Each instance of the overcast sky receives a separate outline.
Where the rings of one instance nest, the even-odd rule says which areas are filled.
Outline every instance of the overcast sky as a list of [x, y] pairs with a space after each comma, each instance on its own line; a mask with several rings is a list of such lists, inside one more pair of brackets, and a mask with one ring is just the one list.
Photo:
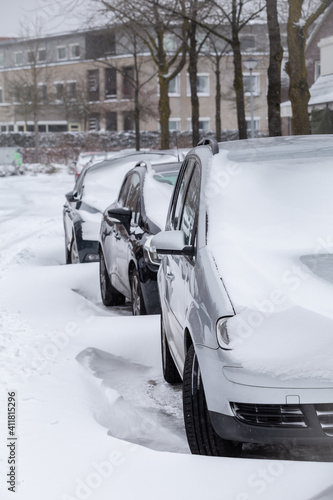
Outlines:
[[[42, 34], [46, 34], [56, 32], [61, 32], [77, 28], [85, 22], [81, 15], [83, 9], [78, 7], [78, 3], [82, 4], [83, 0], [1, 0], [0, 33], [0, 37], [5, 37], [18, 36], [22, 33], [21, 24], [31, 25], [38, 16], [42, 21]], [[61, 1], [62, 7], [58, 8]]]

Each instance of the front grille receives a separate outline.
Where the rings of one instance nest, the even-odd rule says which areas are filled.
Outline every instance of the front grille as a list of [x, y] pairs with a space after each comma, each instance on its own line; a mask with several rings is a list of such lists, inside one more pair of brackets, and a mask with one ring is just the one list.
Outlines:
[[236, 418], [241, 422], [245, 424], [265, 427], [302, 428], [307, 427], [304, 415], [300, 405], [273, 405], [255, 404], [235, 403], [231, 403], [232, 410]]
[[324, 432], [327, 436], [333, 437], [333, 404], [317, 404], [316, 403], [315, 408], [320, 425]]

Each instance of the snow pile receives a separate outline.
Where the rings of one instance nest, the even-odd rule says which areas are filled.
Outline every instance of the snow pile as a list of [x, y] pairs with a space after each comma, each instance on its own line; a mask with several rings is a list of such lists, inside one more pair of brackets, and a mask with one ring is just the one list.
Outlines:
[[[1, 393], [0, 416], [0, 500], [109, 500], [114, 497], [123, 500], [167, 500], [181, 498], [220, 500], [249, 500], [263, 498], [271, 500], [309, 500], [332, 484], [332, 464], [283, 460], [292, 457], [302, 457], [302, 452], [282, 447], [272, 455], [271, 449], [248, 452], [247, 459], [228, 459], [193, 456], [189, 454], [183, 425], [181, 395], [181, 387], [172, 387], [164, 382], [161, 371], [159, 323], [159, 316], [132, 317], [128, 305], [121, 308], [107, 308], [102, 305], [99, 290], [98, 264], [64, 265], [64, 237], [61, 216], [64, 192], [68, 192], [74, 180], [62, 173], [51, 176], [37, 175], [2, 179], [0, 185], [0, 224], [1, 230], [0, 253], [0, 379]], [[16, 430], [17, 442], [16, 493], [8, 492], [7, 392], [16, 392]], [[324, 459], [330, 459], [330, 454], [322, 450]], [[223, 496], [221, 488], [218, 477], [223, 477]]]
[[320, 104], [333, 103], [333, 74], [326, 75], [321, 75], [310, 88], [310, 92], [311, 96], [309, 103], [310, 106]]
[[333, 171], [332, 167], [333, 147], [331, 138], [321, 139], [318, 135], [310, 146], [305, 142], [295, 148], [282, 141], [278, 147], [264, 148], [257, 152], [251, 150], [229, 153], [223, 151], [213, 158], [209, 183], [217, 183], [229, 175], [229, 182], [225, 182], [218, 195], [212, 196], [209, 202], [208, 246], [212, 253], [237, 313], [236, 317], [229, 321], [229, 332], [235, 343], [234, 357], [247, 368], [281, 375], [286, 378], [295, 376], [333, 380], [333, 313], [332, 309], [333, 297], [332, 265], [333, 243], [333, 199], [331, 189], [333, 182]]

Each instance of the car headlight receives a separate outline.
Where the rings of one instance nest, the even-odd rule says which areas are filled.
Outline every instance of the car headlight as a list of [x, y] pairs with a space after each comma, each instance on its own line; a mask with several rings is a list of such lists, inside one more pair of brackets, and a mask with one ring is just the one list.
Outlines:
[[150, 245], [153, 236], [149, 236], [146, 240], [143, 247], [144, 251], [145, 260], [155, 265], [159, 266], [161, 262], [161, 258], [159, 254], [157, 253], [155, 248]]
[[223, 349], [227, 350], [231, 350], [230, 343], [230, 338], [228, 330], [227, 323], [229, 318], [227, 317], [228, 318], [223, 318], [219, 319], [217, 323], [216, 330], [217, 339], [219, 346]]

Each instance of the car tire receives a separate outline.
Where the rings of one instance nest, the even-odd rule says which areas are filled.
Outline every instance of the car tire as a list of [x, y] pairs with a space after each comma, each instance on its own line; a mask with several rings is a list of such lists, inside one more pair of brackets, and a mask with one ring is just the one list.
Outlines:
[[100, 255], [99, 267], [100, 283], [100, 288], [102, 301], [105, 306], [117, 306], [125, 304], [125, 297], [112, 286], [110, 280], [106, 267], [103, 253], [101, 250]]
[[75, 237], [73, 236], [70, 247], [69, 258], [70, 263], [72, 264], [76, 264], [80, 263], [80, 261], [78, 249]]
[[163, 374], [165, 381], [171, 384], [176, 384], [181, 382], [181, 377], [178, 371], [174, 361], [171, 355], [166, 335], [165, 330], [162, 314], [161, 315], [161, 344], [162, 366]]
[[143, 298], [141, 289], [139, 276], [136, 269], [134, 268], [131, 273], [131, 291], [132, 311], [133, 315], [146, 315], [146, 311]]
[[70, 251], [68, 250], [66, 240], [65, 242], [65, 261], [66, 265], [69, 264], [71, 264]]
[[193, 345], [192, 344], [187, 353], [184, 369], [183, 382], [183, 403], [184, 419], [187, 438], [191, 453], [202, 455], [232, 457], [239, 456], [242, 446], [240, 443], [236, 443], [222, 438], [216, 433], [212, 426], [207, 407], [201, 375], [199, 364]]

